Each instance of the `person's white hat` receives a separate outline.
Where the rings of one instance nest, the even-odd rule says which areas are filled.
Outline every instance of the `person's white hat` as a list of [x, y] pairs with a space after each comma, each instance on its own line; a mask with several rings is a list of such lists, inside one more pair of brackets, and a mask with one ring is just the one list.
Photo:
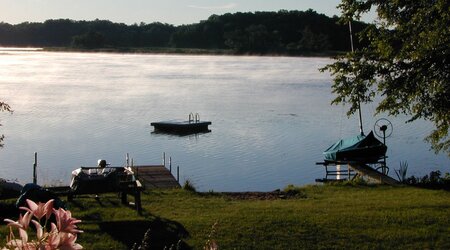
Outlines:
[[96, 166], [101, 167], [106, 167], [107, 165], [111, 165], [105, 161], [107, 160], [99, 159], [98, 161], [98, 165]]

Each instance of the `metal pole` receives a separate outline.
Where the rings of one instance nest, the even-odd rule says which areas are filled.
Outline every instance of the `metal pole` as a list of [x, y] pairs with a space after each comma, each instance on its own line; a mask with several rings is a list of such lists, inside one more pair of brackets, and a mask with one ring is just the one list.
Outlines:
[[[363, 135], [364, 135], [362, 121], [362, 117], [360, 101], [358, 99], [358, 108], [359, 120], [360, 134]], [[349, 21], [349, 27], [350, 37], [351, 47], [351, 51], [354, 52], [354, 45], [353, 41], [352, 28], [351, 21]]]
[[364, 135], [362, 121], [361, 106], [360, 102], [358, 100], [358, 106], [359, 118], [360, 134], [363, 135]]
[[349, 29], [350, 35], [351, 49], [353, 53], [354, 51], [354, 46], [353, 42], [352, 29], [351, 21], [349, 21]]
[[[384, 155], [384, 161], [383, 161], [384, 163], [383, 174], [386, 174], [386, 169], [387, 171], [386, 166], [386, 152]], [[385, 140], [386, 136], [385, 135], [385, 130], [383, 130], [383, 144], [386, 145]]]
[[172, 161], [170, 156], [169, 158], [169, 169], [171, 173], [172, 171]]
[[33, 184], [37, 184], [37, 171], [36, 173], [37, 167], [37, 152], [34, 152], [34, 157], [33, 172]]
[[179, 166], [177, 166], [177, 182], [179, 182]]

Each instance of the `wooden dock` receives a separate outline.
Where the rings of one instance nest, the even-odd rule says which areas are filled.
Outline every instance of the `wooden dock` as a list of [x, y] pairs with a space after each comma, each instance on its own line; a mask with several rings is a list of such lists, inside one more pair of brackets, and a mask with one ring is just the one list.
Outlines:
[[[326, 161], [324, 162], [316, 162], [316, 165], [321, 165], [325, 167], [326, 174], [326, 178], [322, 179], [316, 179], [317, 182], [324, 182], [340, 180], [349, 180], [357, 175], [362, 176], [366, 176], [375, 181], [381, 183], [391, 185], [398, 185], [399, 182], [386, 174], [382, 173], [371, 167], [366, 164], [354, 162], [334, 162]], [[328, 176], [339, 176], [344, 179], [329, 179]], [[330, 170], [329, 167], [333, 167], [337, 170]], [[345, 169], [338, 169], [339, 166]]]
[[163, 188], [178, 188], [181, 186], [177, 180], [172, 174], [169, 169], [168, 169], [163, 165], [144, 165], [142, 166], [133, 166], [133, 170], [137, 179], [141, 182], [146, 189]]
[[157, 122], [152, 122], [150, 125], [154, 127], [156, 133], [160, 132], [181, 135], [186, 135], [205, 132], [211, 132], [207, 127], [213, 123], [209, 121], [200, 121], [200, 117], [198, 113], [194, 114], [190, 113], [187, 121], [174, 120]]
[[155, 132], [161, 132], [165, 133], [182, 135], [186, 135], [205, 132], [210, 132], [209, 128], [207, 127], [213, 123], [209, 121], [162, 121], [160, 122], [152, 122], [151, 125], [155, 128]]

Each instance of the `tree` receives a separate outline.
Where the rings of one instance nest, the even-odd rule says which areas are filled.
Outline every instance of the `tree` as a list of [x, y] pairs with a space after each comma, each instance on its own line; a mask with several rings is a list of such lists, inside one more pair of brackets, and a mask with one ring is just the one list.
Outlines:
[[331, 103], [346, 103], [351, 104], [348, 115], [353, 114], [358, 108], [359, 103], [365, 103], [372, 102], [376, 96], [381, 96], [381, 101], [377, 107], [377, 113], [386, 112], [390, 115], [406, 114], [410, 117], [409, 122], [419, 119], [424, 119], [433, 122], [435, 128], [426, 138], [436, 153], [445, 151], [450, 158], [450, 140], [449, 136], [450, 112], [450, 0], [419, 0], [409, 1], [387, 0], [343, 0], [338, 7], [342, 9], [341, 20], [346, 23], [354, 18], [358, 19], [364, 13], [369, 11], [372, 7], [376, 8], [378, 20], [376, 25], [371, 25], [359, 34], [359, 38], [368, 41], [368, 46], [364, 47], [337, 58], [335, 62], [321, 69], [330, 71], [335, 79], [331, 90], [338, 96]]
[[301, 33], [302, 37], [300, 41], [299, 42], [299, 48], [306, 51], [326, 51], [329, 49], [330, 45], [327, 35], [320, 33], [316, 33], [312, 32], [309, 26], [306, 26]]
[[104, 47], [105, 43], [105, 39], [104, 35], [98, 32], [90, 31], [87, 33], [82, 35], [76, 36], [73, 37], [72, 42], [72, 46], [74, 47], [89, 48], [89, 49], [94, 48], [99, 48]]
[[[6, 111], [7, 112], [12, 113], [12, 109], [11, 108], [7, 103], [0, 101], [0, 111], [2, 112]], [[4, 139], [5, 136], [2, 133], [0, 136], [0, 148], [3, 147], [3, 143], [2, 143]], [[0, 126], [2, 126], [1, 123]]]

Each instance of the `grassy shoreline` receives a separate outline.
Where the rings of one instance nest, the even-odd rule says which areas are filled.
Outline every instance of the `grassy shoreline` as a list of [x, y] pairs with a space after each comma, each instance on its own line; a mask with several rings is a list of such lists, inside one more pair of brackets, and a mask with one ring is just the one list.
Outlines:
[[[134, 243], [140, 241], [147, 229], [151, 228], [150, 243], [157, 250], [180, 241], [182, 249], [202, 249], [208, 239], [214, 239], [221, 249], [338, 249], [346, 248], [381, 249], [450, 249], [450, 192], [441, 190], [429, 190], [410, 187], [366, 186], [325, 186], [309, 186], [296, 189], [298, 196], [280, 197], [272, 199], [263, 199], [253, 196], [245, 198], [223, 193], [196, 193], [178, 189], [174, 190], [146, 190], [142, 197], [144, 213], [140, 216], [129, 207], [120, 204], [120, 199], [114, 194], [102, 195], [99, 201], [90, 196], [79, 197], [73, 202], [67, 204], [74, 217], [82, 219], [79, 227], [86, 232], [78, 236], [78, 242], [87, 249], [129, 249]], [[7, 228], [3, 224], [0, 228], [0, 245], [4, 244]], [[211, 226], [217, 223], [213, 230]]]
[[136, 54], [165, 54], [188, 55], [217, 55], [240, 56], [269, 56], [292, 57], [332, 57], [345, 53], [337, 51], [317, 52], [307, 52], [300, 54], [278, 53], [260, 53], [242, 52], [238, 52], [233, 50], [221, 49], [208, 49], [186, 48], [177, 48], [155, 47], [145, 47], [141, 48], [127, 47], [120, 48], [120, 47], [103, 48], [87, 49], [83, 48], [63, 47], [44, 47], [42, 51], [53, 52], [75, 52], [98, 53], [113, 53]]

